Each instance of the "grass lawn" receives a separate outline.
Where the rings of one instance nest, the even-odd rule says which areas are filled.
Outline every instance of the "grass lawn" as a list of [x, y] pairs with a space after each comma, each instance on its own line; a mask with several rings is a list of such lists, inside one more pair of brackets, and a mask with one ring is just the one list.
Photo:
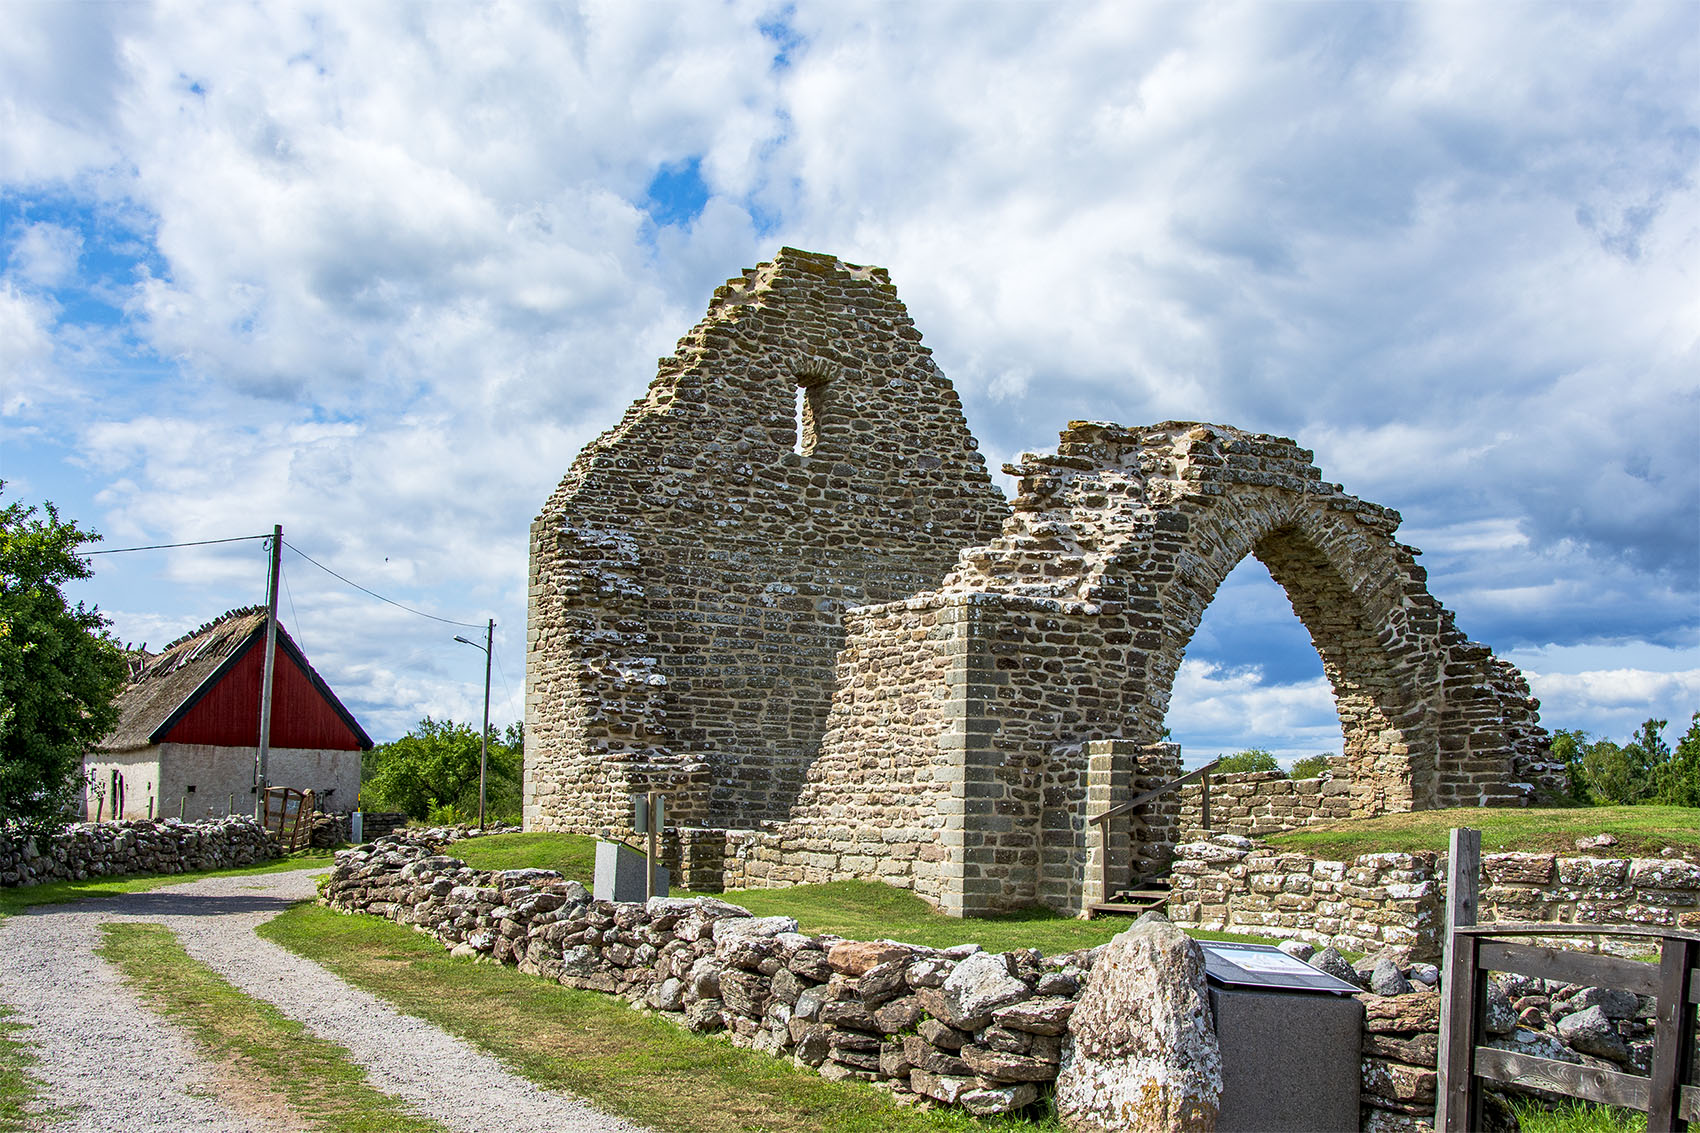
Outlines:
[[1270, 844], [1332, 860], [1348, 860], [1362, 854], [1385, 852], [1446, 851], [1452, 827], [1468, 827], [1482, 831], [1482, 852], [1519, 851], [1558, 851], [1576, 854], [1575, 838], [1609, 832], [1618, 838], [1616, 846], [1588, 852], [1598, 856], [1653, 856], [1666, 847], [1676, 847], [1691, 859], [1700, 860], [1700, 809], [1679, 807], [1619, 806], [1579, 808], [1466, 808], [1399, 814], [1313, 826], [1269, 837]]
[[1647, 1126], [1647, 1114], [1631, 1110], [1606, 1106], [1578, 1100], [1568, 1101], [1550, 1109], [1535, 1100], [1512, 1096], [1511, 1102], [1523, 1133], [1645, 1133]]
[[[1106, 917], [1085, 921], [1038, 909], [988, 917], [958, 918], [941, 914], [910, 892], [877, 882], [842, 881], [788, 888], [732, 891], [714, 895], [749, 909], [758, 916], [793, 916], [805, 933], [829, 933], [857, 940], [888, 938], [935, 948], [974, 942], [993, 952], [1029, 947], [1051, 954], [1103, 944], [1128, 926], [1130, 918]], [[480, 869], [549, 868], [589, 886], [594, 864], [594, 838], [579, 835], [533, 833], [497, 835], [456, 843], [444, 851]], [[1206, 939], [1232, 939], [1274, 944], [1265, 938], [1194, 933]], [[697, 895], [675, 890], [676, 897]]]
[[1033, 1130], [1058, 1128], [1053, 1121], [977, 1120], [959, 1112], [906, 1110], [869, 1085], [827, 1082], [812, 1070], [795, 1068], [787, 1061], [733, 1047], [723, 1038], [693, 1035], [650, 1013], [635, 1011], [617, 997], [565, 988], [507, 967], [451, 958], [440, 945], [400, 925], [372, 916], [339, 914], [303, 903], [261, 927], [260, 934], [311, 959], [351, 983], [486, 1050], [538, 1085], [573, 1092], [608, 1110], [657, 1129], [685, 1133], [793, 1133], [918, 1133], [943, 1130]]
[[220, 870], [167, 874], [158, 873], [95, 877], [81, 881], [56, 881], [34, 886], [0, 889], [0, 916], [33, 905], [61, 903], [96, 897], [105, 897], [149, 890], [208, 877], [275, 873], [332, 864], [334, 850], [307, 850], [265, 863]]
[[211, 1063], [220, 1068], [220, 1098], [237, 1110], [281, 1118], [292, 1127], [336, 1133], [447, 1133], [439, 1123], [419, 1117], [405, 1102], [372, 1089], [362, 1068], [350, 1060], [346, 1048], [319, 1038], [272, 1006], [239, 992], [214, 971], [190, 957], [170, 930], [153, 923], [103, 924], [104, 941], [98, 950], [155, 1011], [185, 1027]]

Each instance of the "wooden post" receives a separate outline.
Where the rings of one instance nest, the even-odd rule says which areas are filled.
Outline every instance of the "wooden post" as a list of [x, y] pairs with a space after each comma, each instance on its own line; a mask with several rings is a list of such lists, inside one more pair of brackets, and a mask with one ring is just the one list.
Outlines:
[[1691, 971], [1700, 961], [1700, 943], [1668, 936], [1662, 940], [1661, 959], [1649, 1092], [1648, 1131], [1685, 1130], [1690, 1126], [1682, 1115], [1679, 1103], [1682, 1088], [1693, 1068], [1685, 1065], [1694, 1045], [1694, 1010], [1689, 1002]]
[[1201, 777], [1201, 824], [1204, 830], [1211, 830], [1210, 803], [1210, 775], [1207, 770]]
[[1478, 1098], [1473, 1071], [1479, 994], [1476, 937], [1457, 934], [1456, 929], [1477, 924], [1480, 868], [1480, 831], [1457, 827], [1450, 832], [1443, 967], [1444, 984], [1439, 1039], [1436, 1133], [1466, 1133], [1479, 1127], [1472, 1113]]
[[186, 795], [184, 796], [180, 796], [179, 812], [177, 817], [180, 821], [184, 819], [186, 807]]
[[255, 775], [257, 793], [262, 801], [269, 783], [268, 768], [272, 713], [277, 624], [277, 612], [282, 534], [281, 525], [274, 525], [274, 533], [271, 540], [268, 581], [268, 601], [262, 676], [259, 730]]

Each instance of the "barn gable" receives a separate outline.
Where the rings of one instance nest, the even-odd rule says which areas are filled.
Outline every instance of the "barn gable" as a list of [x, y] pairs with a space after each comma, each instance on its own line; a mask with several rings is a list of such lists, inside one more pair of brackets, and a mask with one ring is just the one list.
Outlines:
[[[97, 747], [108, 752], [133, 750], [163, 742], [228, 746], [254, 746], [257, 742], [266, 619], [263, 609], [249, 608], [231, 612], [168, 646], [147, 662], [119, 699], [120, 722]], [[271, 747], [328, 750], [370, 750], [373, 742], [310, 664], [287, 632], [279, 625], [277, 661], [274, 670]]]

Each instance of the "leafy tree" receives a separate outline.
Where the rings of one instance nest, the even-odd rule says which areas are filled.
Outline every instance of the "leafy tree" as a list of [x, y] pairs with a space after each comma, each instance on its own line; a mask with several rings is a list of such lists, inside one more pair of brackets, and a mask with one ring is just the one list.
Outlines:
[[[469, 725], [426, 717], [403, 737], [375, 748], [363, 761], [362, 805], [368, 808], [399, 811], [419, 820], [435, 815], [443, 820], [477, 817], [480, 744], [479, 732]], [[505, 736], [492, 726], [489, 733], [487, 789], [487, 818], [516, 815], [519, 809], [520, 766], [523, 743], [520, 725], [510, 725]]]
[[1583, 765], [1583, 756], [1588, 743], [1587, 733], [1579, 729], [1560, 729], [1553, 733], [1549, 751], [1555, 760], [1564, 763], [1568, 783], [1563, 800], [1580, 805], [1588, 805], [1590, 801]]
[[96, 608], [67, 604], [61, 588], [67, 581], [89, 577], [93, 570], [75, 549], [101, 537], [60, 519], [54, 504], [45, 504], [43, 517], [34, 506], [13, 503], [0, 509], [0, 823], [46, 833], [64, 824], [84, 784], [82, 756], [117, 720], [113, 701], [128, 677], [127, 659], [105, 630], [110, 621]]
[[1274, 756], [1269, 751], [1261, 749], [1249, 749], [1234, 754], [1222, 757], [1216, 769], [1217, 774], [1278, 771], [1279, 766]]
[[1570, 772], [1574, 798], [1595, 805], [1631, 805], [1645, 803], [1700, 806], [1700, 726], [1693, 723], [1674, 753], [1661, 735], [1668, 722], [1650, 718], [1642, 723], [1630, 740], [1621, 745], [1606, 739], [1589, 742], [1587, 735], [1579, 731], [1558, 731], [1550, 748], [1555, 756], [1564, 760]]
[[1692, 714], [1690, 726], [1667, 761], [1657, 769], [1653, 802], [1663, 805], [1700, 807], [1700, 711]]
[[1293, 779], [1304, 779], [1318, 777], [1331, 768], [1330, 757], [1326, 752], [1301, 758], [1295, 761], [1289, 773], [1289, 777]]

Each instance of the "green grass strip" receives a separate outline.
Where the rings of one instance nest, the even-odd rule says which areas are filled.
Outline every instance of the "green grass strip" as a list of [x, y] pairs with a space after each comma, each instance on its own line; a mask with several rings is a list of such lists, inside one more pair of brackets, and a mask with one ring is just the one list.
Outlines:
[[1389, 852], [1447, 851], [1450, 828], [1463, 826], [1481, 831], [1483, 852], [1519, 851], [1576, 854], [1575, 839], [1607, 832], [1618, 838], [1618, 844], [1586, 853], [1606, 857], [1654, 856], [1669, 846], [1700, 860], [1700, 809], [1662, 806], [1615, 806], [1574, 808], [1466, 808], [1393, 814], [1310, 827], [1272, 836], [1267, 840], [1274, 846], [1333, 860], [1347, 860], [1363, 854]]
[[191, 958], [169, 929], [151, 923], [103, 924], [104, 939], [98, 954], [114, 965], [151, 1008], [186, 1027], [214, 1065], [226, 1065], [267, 1112], [287, 1107], [304, 1128], [335, 1133], [444, 1133], [443, 1126], [415, 1115], [405, 1102], [370, 1087], [364, 1070], [351, 1060], [345, 1048], [319, 1038], [271, 1005], [243, 994], [208, 967]]
[[544, 1087], [580, 1095], [600, 1107], [656, 1129], [684, 1133], [885, 1133], [994, 1129], [1020, 1131], [1059, 1128], [1053, 1120], [975, 1119], [961, 1112], [907, 1110], [870, 1085], [830, 1082], [785, 1060], [734, 1047], [722, 1037], [697, 1036], [611, 996], [565, 988], [507, 967], [451, 958], [440, 945], [407, 928], [373, 916], [337, 914], [305, 902], [262, 926], [259, 934], [318, 963], [346, 981], [493, 1054], [523, 1076]]
[[1528, 1098], [1513, 1096], [1509, 1100], [1518, 1120], [1522, 1133], [1645, 1133], [1648, 1115], [1637, 1111], [1577, 1100], [1550, 1105]]
[[41, 1084], [27, 1072], [37, 1061], [34, 1051], [22, 1035], [29, 1030], [27, 1025], [10, 1021], [11, 1009], [0, 1005], [0, 1130], [4, 1133], [31, 1133], [49, 1128], [55, 1122], [70, 1115], [66, 1110], [42, 1108], [40, 1104]]
[[33, 886], [0, 888], [0, 915], [37, 905], [63, 903], [89, 898], [116, 896], [209, 878], [277, 873], [333, 864], [334, 850], [308, 850], [263, 863], [217, 870], [93, 877], [82, 881], [62, 880]]

